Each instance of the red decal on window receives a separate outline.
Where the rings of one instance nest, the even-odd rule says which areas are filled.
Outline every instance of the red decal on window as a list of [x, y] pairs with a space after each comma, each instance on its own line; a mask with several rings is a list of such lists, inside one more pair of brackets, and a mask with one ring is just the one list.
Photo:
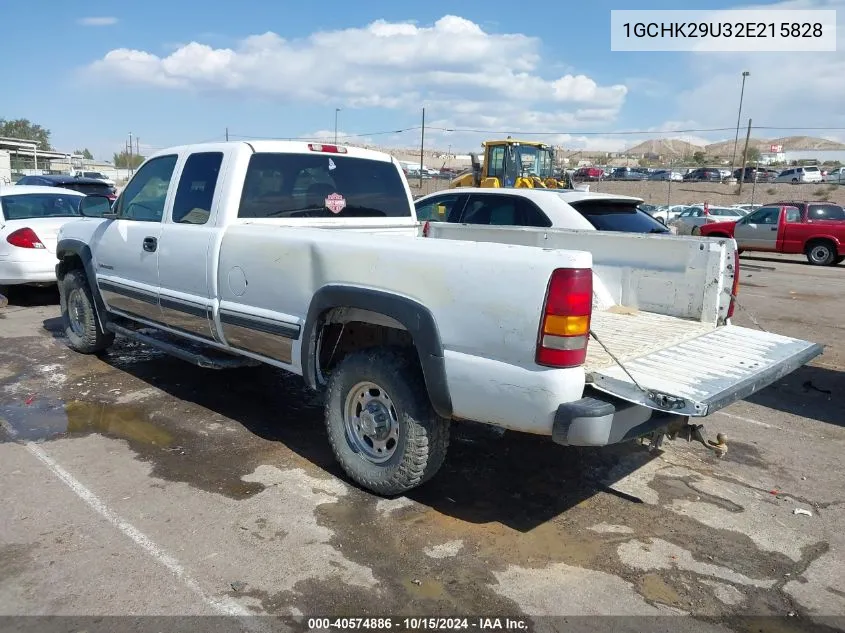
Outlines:
[[341, 212], [346, 206], [346, 200], [341, 194], [333, 193], [326, 197], [325, 202], [325, 206], [332, 212], [336, 214]]

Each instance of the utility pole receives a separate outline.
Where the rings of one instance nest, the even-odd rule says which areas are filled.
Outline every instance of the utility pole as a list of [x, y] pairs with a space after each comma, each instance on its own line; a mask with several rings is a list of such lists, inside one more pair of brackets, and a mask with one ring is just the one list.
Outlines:
[[425, 124], [425, 107], [422, 110], [421, 143], [420, 152], [420, 165], [419, 186], [422, 190], [423, 178], [424, 152]]
[[752, 119], [749, 119], [747, 133], [743, 155], [743, 159], [740, 171], [739, 187], [738, 192], [738, 196], [741, 196], [742, 192], [742, 186], [744, 181], [745, 171], [745, 165], [747, 160], [748, 148], [750, 137], [751, 131]]
[[136, 137], [136, 156], [137, 154], [140, 158], [140, 141], [139, 137]]
[[674, 158], [674, 154], [670, 160], [669, 168], [667, 199], [666, 223], [668, 224], [669, 216], [669, 208], [668, 208], [671, 204], [671, 191], [673, 170]]
[[746, 79], [750, 74], [748, 71], [743, 71], [742, 76], [742, 83], [736, 130], [735, 141], [731, 164], [731, 177], [735, 168], [735, 163], [738, 140], [740, 122], [744, 92], [744, 87]]
[[338, 141], [338, 114], [341, 110], [341, 108], [335, 108], [335, 112], [334, 133], [334, 144], [336, 145]]
[[228, 127], [226, 127], [225, 130], [225, 139], [228, 143], [229, 139], [229, 134]]

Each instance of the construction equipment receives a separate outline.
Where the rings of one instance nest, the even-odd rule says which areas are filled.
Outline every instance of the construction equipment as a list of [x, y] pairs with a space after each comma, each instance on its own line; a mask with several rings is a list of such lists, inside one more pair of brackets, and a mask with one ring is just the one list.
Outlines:
[[552, 147], [543, 143], [532, 141], [519, 141], [508, 137], [504, 140], [483, 141], [484, 153], [484, 160], [482, 165], [476, 154], [471, 154], [472, 169], [459, 175], [450, 182], [450, 188], [466, 187], [519, 188], [535, 188], [568, 189], [572, 188], [571, 180], [566, 176], [560, 180], [554, 177], [554, 155]]

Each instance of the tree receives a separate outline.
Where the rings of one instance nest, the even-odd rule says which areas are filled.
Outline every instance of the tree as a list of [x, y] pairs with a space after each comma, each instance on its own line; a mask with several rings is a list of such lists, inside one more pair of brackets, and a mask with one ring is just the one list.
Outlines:
[[755, 147], [749, 147], [747, 154], [747, 162], [752, 163], [756, 163], [760, 161], [761, 155], [759, 148]]
[[703, 165], [706, 161], [707, 158], [705, 153], [701, 151], [696, 151], [692, 157], [694, 162], [699, 165]]
[[78, 149], [73, 153], [77, 154], [82, 155], [83, 158], [88, 160], [92, 160], [93, 156], [89, 149], [85, 148], [81, 149]]
[[34, 124], [27, 119], [22, 119], [8, 120], [0, 118], [0, 136], [35, 141], [38, 143], [38, 149], [48, 151], [53, 149], [50, 143], [50, 130], [44, 128], [40, 125]]
[[145, 157], [135, 154], [130, 154], [125, 150], [118, 153], [114, 153], [113, 158], [113, 162], [116, 168], [125, 169], [137, 169], [142, 164], [145, 159]]

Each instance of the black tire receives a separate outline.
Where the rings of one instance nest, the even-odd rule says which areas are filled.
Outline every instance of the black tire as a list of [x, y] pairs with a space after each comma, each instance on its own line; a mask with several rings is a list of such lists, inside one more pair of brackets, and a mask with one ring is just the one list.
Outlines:
[[[347, 475], [358, 484], [380, 495], [395, 495], [403, 493], [424, 483], [436, 474], [445, 459], [449, 440], [449, 421], [437, 415], [431, 405], [415, 352], [381, 347], [352, 352], [342, 359], [332, 371], [328, 383], [325, 411], [325, 421], [329, 439], [334, 455]], [[349, 424], [358, 428], [354, 438], [347, 429], [347, 408], [359, 408], [361, 399], [354, 396], [364, 390], [370, 398], [376, 392], [390, 404], [380, 411], [392, 411], [389, 421], [397, 436], [392, 449], [388, 438], [384, 451], [390, 451], [389, 457], [369, 456], [366, 451], [377, 451], [374, 442], [362, 450], [362, 425], [367, 423], [364, 419], [350, 417]], [[364, 389], [362, 383], [371, 383], [379, 389]]]
[[827, 241], [816, 241], [807, 245], [805, 253], [809, 263], [812, 265], [823, 266], [827, 266], [835, 264], [838, 255], [834, 244]]
[[691, 235], [695, 236], [699, 236], [700, 234], [700, 228], [697, 226], [693, 226], [691, 230]]
[[109, 332], [104, 332], [100, 327], [91, 290], [84, 272], [77, 270], [70, 270], [59, 283], [61, 311], [65, 334], [72, 350], [85, 354], [92, 354], [100, 352], [111, 346], [114, 341], [115, 335]]

